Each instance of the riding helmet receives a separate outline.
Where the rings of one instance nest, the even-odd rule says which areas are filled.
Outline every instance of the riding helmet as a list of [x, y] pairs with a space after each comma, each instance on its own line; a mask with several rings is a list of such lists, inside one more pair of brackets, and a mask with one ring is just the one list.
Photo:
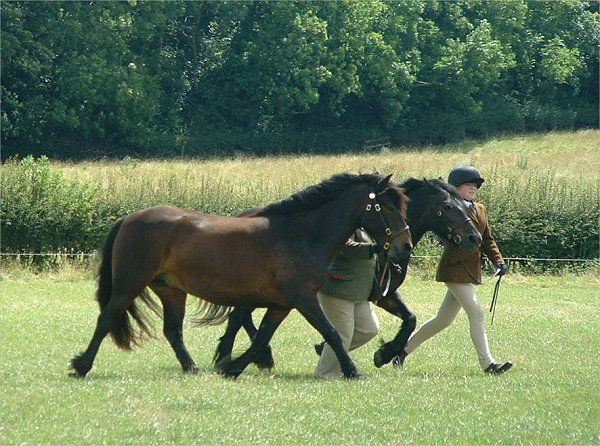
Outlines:
[[452, 170], [449, 174], [448, 183], [456, 187], [462, 184], [467, 183], [475, 183], [479, 189], [485, 180], [482, 178], [480, 172], [472, 166], [468, 165], [459, 165]]

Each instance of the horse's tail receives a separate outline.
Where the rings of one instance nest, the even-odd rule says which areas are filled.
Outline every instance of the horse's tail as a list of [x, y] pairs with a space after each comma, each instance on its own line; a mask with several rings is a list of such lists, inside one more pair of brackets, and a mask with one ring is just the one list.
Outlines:
[[[118, 347], [124, 350], [131, 350], [133, 344], [138, 345], [145, 335], [152, 337], [154, 336], [150, 322], [146, 315], [141, 312], [133, 301], [128, 309], [114, 322], [110, 332], [111, 336]], [[115, 223], [108, 233], [103, 246], [101, 254], [101, 261], [97, 273], [97, 281], [98, 285], [96, 296], [101, 311], [106, 307], [112, 296], [112, 258], [114, 242], [123, 222], [123, 218]], [[152, 299], [147, 289], [145, 289], [139, 296], [142, 300], [152, 311], [160, 316], [160, 310], [157, 305]], [[130, 314], [139, 326], [139, 332], [136, 332], [132, 326], [127, 313]]]
[[215, 325], [221, 324], [228, 319], [229, 315], [232, 311], [234, 307], [219, 305], [200, 300], [198, 309], [193, 320], [194, 325], [198, 326]]

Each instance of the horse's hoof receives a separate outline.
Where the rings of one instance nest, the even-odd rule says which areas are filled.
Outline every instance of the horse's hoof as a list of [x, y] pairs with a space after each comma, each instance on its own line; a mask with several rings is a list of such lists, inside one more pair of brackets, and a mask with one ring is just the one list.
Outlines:
[[78, 372], [75, 371], [68, 374], [69, 377], [77, 379], [81, 379], [85, 378], [86, 375], [85, 374], [81, 374]]
[[256, 365], [259, 370], [264, 370], [269, 371], [274, 368], [274, 363], [267, 363], [255, 362]]
[[365, 376], [359, 372], [357, 371], [353, 373], [349, 374], [351, 375], [344, 376], [348, 379], [357, 380], [361, 380], [365, 379]]
[[275, 365], [273, 358], [269, 354], [262, 358], [260, 358], [254, 361], [255, 364], [259, 370], [271, 370]]
[[197, 364], [192, 363], [192, 364], [188, 366], [183, 368], [184, 375], [185, 374], [198, 374], [199, 369], [198, 368], [196, 365]]
[[274, 360], [272, 354], [272, 350], [270, 346], [266, 346], [263, 350], [256, 354], [252, 362], [256, 365], [259, 370], [271, 370], [275, 365]]
[[373, 360], [374, 364], [376, 368], [380, 368], [389, 362], [390, 361], [385, 361], [383, 352], [379, 349], [374, 353]]
[[243, 371], [239, 371], [235, 370], [237, 371], [222, 371], [221, 373], [225, 378], [233, 380], [236, 380], [241, 373]]
[[219, 373], [223, 374], [223, 372], [226, 366], [230, 363], [231, 363], [231, 355], [227, 355], [215, 362], [215, 368]]

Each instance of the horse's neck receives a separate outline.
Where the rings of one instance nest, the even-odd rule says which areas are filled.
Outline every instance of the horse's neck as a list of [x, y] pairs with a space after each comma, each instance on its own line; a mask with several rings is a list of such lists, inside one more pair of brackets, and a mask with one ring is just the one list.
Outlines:
[[[411, 198], [408, 205], [407, 214], [407, 218], [411, 233], [412, 243], [414, 247], [422, 238], [427, 231], [430, 230], [429, 225], [427, 212], [422, 210], [415, 211], [414, 203]], [[410, 206], [412, 202], [413, 206]]]
[[[359, 224], [361, 215], [363, 212], [362, 201], [358, 195], [351, 201], [346, 197], [341, 197], [328, 202], [318, 208], [298, 215], [297, 219], [301, 230], [310, 234], [312, 239], [319, 241], [319, 248], [331, 258], [348, 239]], [[347, 204], [352, 202], [352, 206]]]

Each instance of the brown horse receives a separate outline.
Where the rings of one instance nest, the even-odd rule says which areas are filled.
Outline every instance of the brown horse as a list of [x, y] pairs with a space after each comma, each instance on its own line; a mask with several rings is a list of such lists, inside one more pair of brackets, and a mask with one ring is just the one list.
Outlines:
[[[466, 251], [476, 250], [481, 243], [481, 236], [467, 214], [464, 203], [453, 186], [439, 179], [421, 180], [411, 178], [400, 184], [409, 199], [407, 209], [407, 218], [411, 229], [412, 241], [415, 246], [422, 238], [426, 232], [431, 231], [445, 244], [452, 244]], [[391, 341], [383, 344], [374, 354], [374, 365], [381, 367], [391, 361], [402, 352], [408, 339], [416, 326], [416, 317], [403, 300], [398, 289], [404, 281], [408, 268], [409, 259], [407, 258], [394, 265], [392, 261], [383, 270], [387, 271], [386, 294], [378, 286], [373, 289], [372, 300], [377, 306], [402, 319], [402, 324], [395, 338]], [[226, 330], [220, 339], [213, 359], [216, 364], [230, 357], [236, 336], [240, 328], [244, 327], [251, 340], [256, 334], [257, 330], [253, 323], [251, 316], [253, 309], [246, 307], [237, 307], [229, 315]], [[260, 369], [270, 369], [275, 365], [271, 349], [268, 345], [261, 351], [256, 353], [253, 361]], [[318, 353], [322, 350], [322, 344], [314, 346]], [[382, 257], [380, 263], [386, 264], [388, 258]], [[379, 277], [378, 283], [386, 282]]]
[[[89, 372], [103, 339], [110, 333], [118, 347], [128, 350], [149, 332], [148, 321], [133, 301], [138, 297], [157, 312], [159, 307], [151, 301], [147, 287], [157, 294], [163, 306], [164, 332], [185, 372], [197, 372], [197, 367], [184, 345], [182, 331], [187, 293], [210, 302], [205, 321], [223, 321], [233, 306], [268, 308], [249, 349], [237, 359], [218, 364], [219, 371], [226, 376], [236, 378], [252, 360], [255, 354], [267, 346], [275, 331], [292, 309], [297, 309], [334, 349], [347, 379], [361, 376], [343, 347], [339, 335], [322, 312], [317, 299], [317, 293], [332, 258], [354, 229], [361, 225], [398, 261], [408, 258], [412, 249], [411, 237], [405, 219], [407, 198], [396, 184], [379, 174], [339, 174], [242, 218], [211, 215], [169, 206], [156, 207], [134, 213], [117, 222], [108, 234], [99, 271], [97, 298], [101, 311], [88, 349], [71, 360], [72, 376], [83, 377]], [[135, 331], [129, 319], [128, 312], [139, 325], [139, 331]]]

